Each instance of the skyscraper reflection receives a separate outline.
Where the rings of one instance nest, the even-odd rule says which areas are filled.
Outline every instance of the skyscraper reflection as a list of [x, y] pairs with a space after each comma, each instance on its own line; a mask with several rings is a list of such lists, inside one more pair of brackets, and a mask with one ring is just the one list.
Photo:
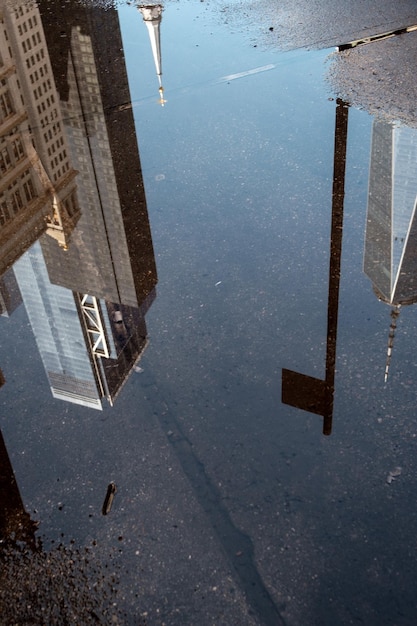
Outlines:
[[401, 306], [411, 304], [417, 301], [417, 225], [416, 216], [417, 194], [417, 131], [413, 128], [377, 120], [373, 120], [369, 184], [364, 259], [364, 271], [371, 280], [375, 293], [379, 299], [392, 306], [387, 358], [385, 370], [385, 381], [388, 376], [396, 325]]
[[21, 254], [45, 231], [57, 238], [64, 244], [78, 218], [79, 210], [75, 190], [75, 171], [70, 160], [67, 138], [63, 128], [62, 117], [39, 12], [34, 5], [17, 4], [11, 5], [1, 0], [0, 60], [0, 276], [4, 273]]
[[[33, 118], [23, 126], [21, 135], [25, 157], [33, 166], [30, 173], [38, 188], [36, 198], [42, 197], [42, 209], [38, 221], [44, 224], [29, 241], [29, 245], [41, 234], [39, 241], [15, 263], [14, 271], [54, 396], [93, 408], [102, 408], [101, 397], [113, 402], [147, 345], [145, 315], [155, 296], [156, 270], [145, 196], [119, 25], [116, 11], [82, 7], [76, 3], [69, 13], [67, 3], [41, 2], [38, 8], [15, 7], [11, 10], [3, 8], [5, 32], [13, 31], [16, 60], [10, 63], [16, 70], [16, 82], [24, 93], [28, 92], [28, 108]], [[49, 101], [44, 102], [43, 81], [49, 89]], [[39, 110], [34, 102], [43, 92]], [[29, 51], [29, 65], [23, 53], [24, 49]], [[15, 236], [20, 237], [18, 225], [14, 224]], [[26, 119], [26, 101], [21, 115]], [[4, 129], [7, 142], [11, 136]], [[64, 11], [68, 19], [61, 20]]]

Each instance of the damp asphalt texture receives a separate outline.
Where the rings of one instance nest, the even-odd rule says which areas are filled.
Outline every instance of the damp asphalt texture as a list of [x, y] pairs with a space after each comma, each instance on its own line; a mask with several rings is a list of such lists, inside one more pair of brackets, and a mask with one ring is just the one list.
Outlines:
[[[175, 411], [175, 398], [166, 391], [161, 395], [152, 374], [146, 374], [144, 380], [155, 422], [160, 428], [166, 447], [157, 464], [145, 463], [155, 482], [166, 460], [172, 463], [179, 495], [187, 493], [182, 481], [190, 486], [198, 506], [189, 503], [189, 514], [196, 524], [194, 531], [198, 535], [201, 509], [205, 519], [200, 546], [200, 558], [203, 570], [206, 556], [204, 533], [209, 532], [217, 539], [219, 570], [207, 572], [207, 589], [198, 591], [204, 599], [204, 611], [194, 623], [254, 626], [261, 624], [273, 626], [287, 623], [282, 616], [286, 606], [274, 603], [256, 566], [252, 541], [236, 524], [221, 498], [218, 488], [199, 459]], [[103, 560], [99, 547], [79, 548], [71, 542], [45, 548], [40, 545], [26, 546], [13, 542], [3, 546], [1, 558], [0, 624], [118, 624], [133, 623], [139, 626], [146, 625], [146, 598], [141, 599], [140, 611], [125, 613], [137, 600], [120, 598], [119, 583], [125, 574], [113, 564], [118, 561], [111, 556]], [[244, 29], [249, 19], [254, 43], [283, 50], [329, 48], [357, 39], [417, 23], [416, 2], [336, 2], [284, 0], [278, 4], [262, 0], [258, 2], [241, 2], [230, 5], [226, 12], [231, 23]], [[417, 33], [410, 33], [340, 53], [333, 52], [329, 65], [328, 79], [338, 96], [371, 113], [405, 121], [415, 120], [416, 91], [413, 61], [416, 57]], [[151, 491], [147, 496], [150, 509], [163, 511], [168, 526], [160, 532], [176, 541], [175, 530], [181, 519], [181, 512], [171, 520], [163, 505], [164, 495]], [[159, 603], [165, 592], [157, 587], [158, 575], [149, 570], [148, 575], [154, 575], [154, 596]], [[124, 491], [115, 497], [115, 506], [108, 518], [116, 514]], [[178, 563], [178, 585], [188, 564]], [[148, 542], [153, 542], [151, 521], [146, 521]], [[151, 451], [153, 433], [143, 432], [144, 440], [148, 436]], [[166, 623], [175, 625], [177, 618], [171, 614]], [[162, 547], [155, 561], [163, 563]], [[287, 506], [297, 508], [301, 503], [292, 501]], [[195, 536], [182, 540], [187, 548], [186, 541], [195, 542]], [[146, 564], [142, 565], [142, 576], [146, 576]], [[165, 623], [154, 617], [153, 624]], [[229, 569], [220, 563], [223, 558]], [[235, 600], [230, 601], [233, 590]]]
[[387, 120], [397, 120], [415, 127], [417, 94], [415, 75], [415, 61], [417, 57], [417, 32], [411, 32], [356, 47], [343, 52], [336, 51], [337, 47], [359, 40], [397, 31], [417, 24], [417, 6], [413, 0], [404, 0], [397, 2], [339, 2], [295, 0], [285, 0], [276, 4], [265, 0], [254, 3], [249, 1], [239, 3], [240, 12], [231, 10], [231, 22], [240, 24], [244, 27], [245, 22], [251, 21], [255, 23], [254, 45], [262, 45], [285, 50], [302, 48], [313, 49], [336, 49], [329, 59], [328, 80], [336, 95], [354, 106]]

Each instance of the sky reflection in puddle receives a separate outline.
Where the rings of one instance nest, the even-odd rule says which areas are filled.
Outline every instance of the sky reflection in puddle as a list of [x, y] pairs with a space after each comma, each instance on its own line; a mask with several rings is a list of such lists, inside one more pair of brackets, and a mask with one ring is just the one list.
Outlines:
[[[234, 30], [205, 3], [168, 4], [163, 10], [161, 28], [162, 74], [158, 75], [143, 17], [133, 5], [119, 8], [120, 32], [115, 11], [72, 7], [62, 27], [50, 2], [20, 13], [3, 7], [1, 155], [2, 277], [1, 363], [2, 501], [1, 533], [9, 549], [25, 543], [29, 551], [50, 549], [51, 541], [93, 549], [99, 561], [116, 570], [121, 623], [178, 624], [261, 624], [349, 623], [353, 616], [369, 623], [391, 623], [400, 610], [407, 621], [415, 616], [413, 583], [416, 565], [412, 550], [416, 511], [410, 500], [415, 478], [413, 307], [415, 300], [415, 131], [378, 121], [334, 98], [325, 79], [329, 51], [275, 53], [252, 42], [250, 31]], [[117, 485], [108, 515], [101, 515], [107, 488]], [[91, 603], [105, 624], [107, 607]], [[36, 39], [27, 43], [29, 19]]]

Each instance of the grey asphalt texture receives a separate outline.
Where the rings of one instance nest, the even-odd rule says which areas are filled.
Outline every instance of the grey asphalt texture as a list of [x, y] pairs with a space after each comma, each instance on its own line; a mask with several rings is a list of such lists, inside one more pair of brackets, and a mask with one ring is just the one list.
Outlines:
[[251, 22], [251, 32], [256, 34], [252, 38], [253, 44], [283, 50], [333, 48], [335, 51], [330, 58], [328, 75], [331, 91], [354, 106], [388, 120], [397, 120], [416, 127], [416, 91], [415, 68], [417, 56], [417, 33], [413, 32], [359, 46], [344, 52], [335, 52], [338, 46], [366, 37], [371, 37], [417, 24], [417, 2], [410, 0], [376, 2], [372, 0], [343, 2], [335, 1], [284, 0], [277, 3], [266, 0], [255, 1], [244, 1], [229, 8], [228, 20], [243, 28]]

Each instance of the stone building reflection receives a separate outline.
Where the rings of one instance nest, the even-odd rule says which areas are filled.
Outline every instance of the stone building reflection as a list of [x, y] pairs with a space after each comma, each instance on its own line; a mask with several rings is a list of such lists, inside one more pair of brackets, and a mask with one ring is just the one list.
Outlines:
[[0, 5], [1, 26], [0, 31], [0, 257], [0, 276], [4, 273], [21, 254], [45, 231], [65, 242], [67, 234], [77, 221], [79, 210], [75, 190], [75, 171], [71, 164], [61, 113], [38, 9], [33, 5], [16, 4], [12, 6], [1, 0]]
[[282, 369], [282, 402], [297, 408], [323, 416], [323, 434], [330, 435], [332, 428], [334, 391], [339, 294], [343, 225], [344, 192], [348, 119], [348, 105], [342, 101], [338, 99], [336, 110], [333, 179], [332, 200], [332, 213], [330, 247], [327, 329], [325, 379], [320, 379], [287, 369]]
[[[10, 186], [2, 179], [10, 235], [0, 249], [4, 272], [15, 259], [8, 252], [7, 243], [14, 238], [16, 260], [13, 270], [20, 296], [25, 305], [54, 397], [100, 409], [105, 396], [112, 404], [147, 345], [145, 315], [155, 296], [156, 269], [142, 176], [119, 25], [116, 11], [82, 7], [76, 3], [68, 13], [68, 3], [40, 2], [38, 8], [21, 6], [3, 10], [4, 42], [2, 58], [11, 53], [4, 75], [13, 79], [14, 92], [7, 90], [9, 102], [19, 101], [20, 128], [12, 118], [2, 129], [2, 140], [11, 156], [11, 139], [20, 138], [23, 154], [19, 162], [10, 158]], [[32, 180], [34, 215], [32, 229], [21, 228], [18, 210], [11, 214], [13, 184], [18, 180], [21, 198], [26, 178], [18, 178], [21, 171]], [[21, 212], [25, 223], [30, 216], [31, 206], [22, 198]], [[9, 273], [5, 290], [13, 281]]]
[[385, 382], [388, 377], [396, 326], [401, 306], [412, 304], [417, 301], [417, 226], [416, 215], [417, 193], [417, 129], [382, 121], [373, 120], [368, 198], [364, 260], [364, 271], [371, 280], [375, 293], [379, 299], [392, 307], [387, 356], [385, 368]]

